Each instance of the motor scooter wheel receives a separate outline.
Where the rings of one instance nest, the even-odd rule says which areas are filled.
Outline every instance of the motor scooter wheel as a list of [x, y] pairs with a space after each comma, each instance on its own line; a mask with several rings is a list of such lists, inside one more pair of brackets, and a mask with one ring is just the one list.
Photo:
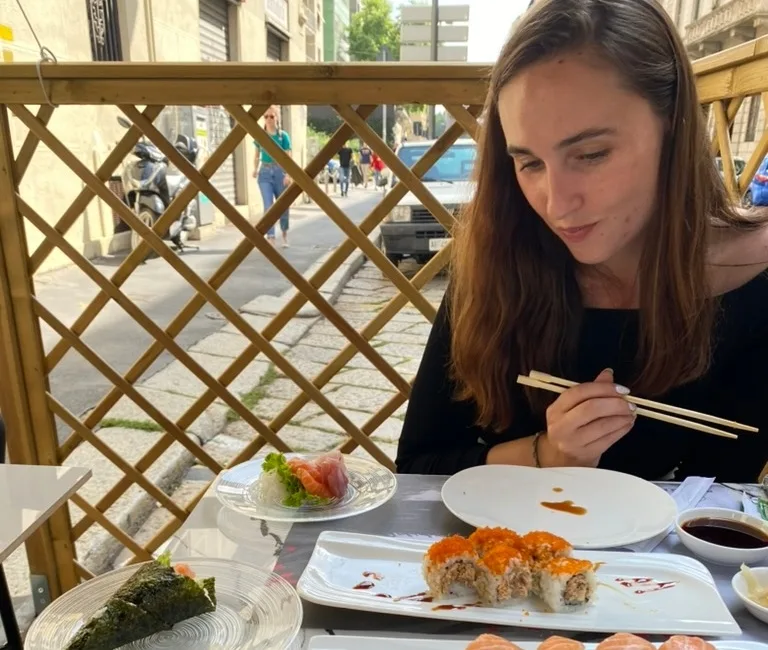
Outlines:
[[[159, 217], [157, 213], [150, 209], [142, 206], [137, 216], [140, 221], [149, 228], [152, 228]], [[131, 232], [131, 251], [135, 250], [144, 240], [140, 233], [133, 230]], [[158, 253], [153, 249], [150, 250], [145, 259], [151, 259], [159, 257]]]

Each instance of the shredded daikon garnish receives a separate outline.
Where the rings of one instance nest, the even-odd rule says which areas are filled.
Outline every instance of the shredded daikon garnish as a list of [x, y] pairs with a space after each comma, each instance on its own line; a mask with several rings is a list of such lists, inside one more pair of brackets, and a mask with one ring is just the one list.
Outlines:
[[755, 575], [745, 564], [741, 564], [740, 572], [744, 579], [747, 589], [747, 595], [748, 599], [761, 606], [768, 607], [768, 586], [762, 586], [759, 584]]

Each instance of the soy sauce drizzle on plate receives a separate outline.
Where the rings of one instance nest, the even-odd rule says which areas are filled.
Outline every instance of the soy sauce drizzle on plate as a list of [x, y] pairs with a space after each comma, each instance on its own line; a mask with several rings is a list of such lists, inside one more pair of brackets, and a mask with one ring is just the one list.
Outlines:
[[563, 492], [563, 488], [559, 487], [554, 487], [553, 486], [552, 491], [556, 493], [560, 493]]
[[622, 587], [633, 589], [633, 593], [640, 595], [672, 588], [677, 585], [677, 581], [657, 581], [649, 577], [634, 577], [632, 578], [616, 578], [615, 582], [619, 583]]
[[375, 585], [375, 583], [371, 581], [363, 581], [353, 587], [353, 589], [358, 590], [367, 590], [373, 588]]
[[379, 581], [383, 580], [383, 576], [381, 574], [369, 571], [366, 571], [362, 573], [363, 577], [373, 579], [371, 580]]
[[569, 500], [565, 500], [567, 501], [553, 502], [542, 501], [540, 505], [546, 508], [557, 511], [575, 515], [581, 516], [587, 513], [587, 509], [581, 506], [575, 505], [573, 501]]

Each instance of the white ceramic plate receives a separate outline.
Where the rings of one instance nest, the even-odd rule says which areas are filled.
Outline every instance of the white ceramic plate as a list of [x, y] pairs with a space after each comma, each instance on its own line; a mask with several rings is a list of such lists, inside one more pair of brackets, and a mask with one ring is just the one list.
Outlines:
[[[357, 637], [353, 636], [316, 636], [310, 640], [309, 650], [465, 650], [471, 641], [428, 639], [419, 640], [400, 638]], [[718, 650], [768, 650], [768, 645], [757, 642], [733, 640], [735, 641], [709, 641]], [[512, 640], [522, 650], [537, 650], [539, 643], [535, 642], [520, 642]], [[597, 647], [597, 643], [585, 643], [585, 650], [593, 650]]]
[[[217, 480], [215, 490], [217, 498], [226, 506], [246, 515], [269, 521], [296, 522], [330, 521], [358, 515], [374, 509], [386, 503], [396, 493], [397, 483], [395, 475], [385, 467], [369, 459], [345, 455], [344, 460], [349, 476], [349, 485], [346, 496], [326, 506], [305, 506], [298, 508], [290, 508], [277, 501], [264, 498], [259, 488], [259, 478], [262, 473], [263, 457], [240, 464], [222, 473]], [[300, 457], [310, 460], [322, 454], [306, 454], [286, 453], [286, 458]]]
[[[171, 629], [124, 646], [120, 650], [160, 650], [174, 648], [189, 650], [281, 650], [289, 647], [299, 631], [303, 614], [301, 602], [292, 586], [277, 574], [249, 565], [228, 560], [195, 558], [181, 561], [189, 565], [198, 577], [216, 577], [217, 608], [215, 612], [183, 621]], [[135, 565], [104, 574], [78, 586], [57, 599], [34, 621], [26, 637], [25, 650], [48, 650], [64, 648], [80, 628], [103, 606], [106, 601], [141, 565]]]
[[[577, 548], [604, 548], [624, 546], [645, 540], [665, 531], [673, 524], [677, 514], [676, 502], [662, 489], [651, 483], [624, 473], [588, 468], [553, 468], [541, 469], [517, 466], [485, 465], [464, 470], [448, 479], [442, 488], [442, 498], [446, 507], [458, 518], [474, 526], [501, 526], [523, 533], [533, 530], [545, 530], [563, 537]], [[568, 502], [587, 511], [581, 515], [545, 507], [542, 503], [556, 504]]]
[[[545, 629], [612, 633], [616, 630], [653, 634], [687, 634], [717, 636], [739, 635], [741, 631], [719, 594], [711, 575], [704, 565], [692, 558], [668, 554], [636, 554], [601, 551], [581, 551], [576, 556], [602, 564], [597, 571], [599, 585], [596, 600], [586, 608], [558, 614], [547, 612], [534, 597], [523, 602], [500, 607], [476, 607], [477, 596], [459, 597], [437, 603], [425, 602], [419, 598], [427, 589], [421, 571], [423, 557], [430, 542], [326, 531], [320, 535], [312, 556], [297, 586], [298, 593], [307, 601], [340, 608], [457, 621]], [[365, 581], [375, 582], [370, 589], [354, 589]], [[640, 584], [632, 578], [649, 580]]]

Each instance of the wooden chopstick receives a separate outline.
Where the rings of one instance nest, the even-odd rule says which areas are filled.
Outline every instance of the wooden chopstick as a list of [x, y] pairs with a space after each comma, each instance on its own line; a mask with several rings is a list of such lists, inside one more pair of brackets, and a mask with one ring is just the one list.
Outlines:
[[[637, 408], [635, 413], [642, 416], [717, 436], [733, 439], [738, 439], [738, 436], [732, 433], [677, 417], [667, 415], [654, 411], [643, 408]], [[562, 393], [568, 389], [563, 386], [538, 380], [524, 375], [519, 375], [517, 379], [517, 383], [531, 387], [551, 391], [549, 392]]]
[[[687, 409], [665, 404], [642, 398], [635, 397], [631, 395], [626, 395], [624, 399], [639, 406], [644, 406], [656, 410], [671, 413], [692, 419], [707, 422], [724, 426], [749, 432], [759, 432], [758, 428], [722, 418]], [[577, 382], [572, 381], [536, 371], [531, 371], [528, 375], [532, 378], [547, 383], [570, 387], [577, 385]]]

